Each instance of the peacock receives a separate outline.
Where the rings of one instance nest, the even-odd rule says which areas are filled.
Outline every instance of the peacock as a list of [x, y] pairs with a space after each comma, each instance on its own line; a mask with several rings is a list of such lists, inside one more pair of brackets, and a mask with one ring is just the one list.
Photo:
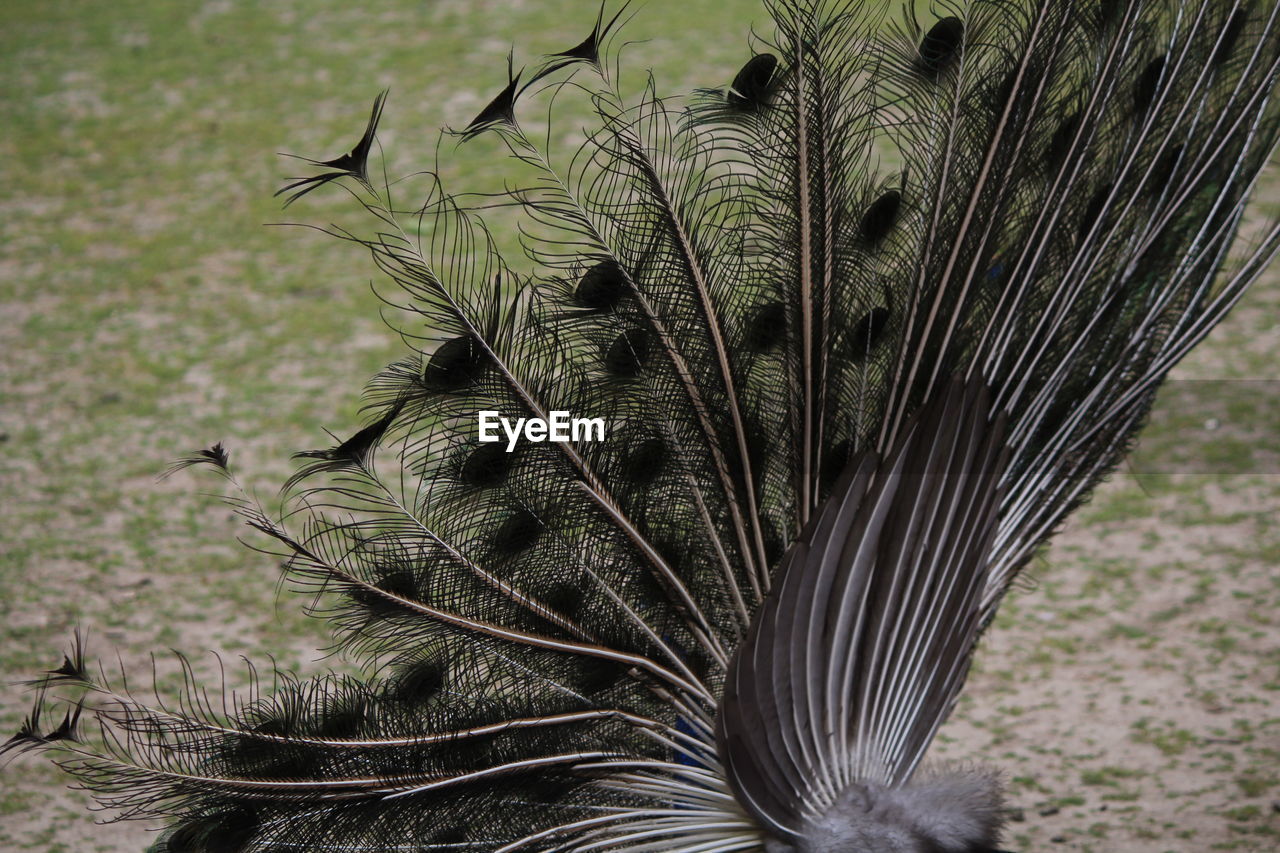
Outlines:
[[[255, 675], [250, 691], [220, 696], [189, 674], [177, 695], [150, 698], [91, 660], [79, 635], [61, 664], [34, 681], [35, 709], [3, 751], [45, 750], [121, 816], [164, 822], [154, 853], [262, 851], [579, 851], [992, 853], [1007, 817], [997, 768], [927, 763], [930, 742], [958, 700], [975, 648], [1005, 595], [1044, 542], [1126, 456], [1168, 371], [1219, 322], [1280, 248], [1280, 225], [1243, 228], [1245, 207], [1280, 133], [1280, 5], [1239, 0], [941, 0], [927, 12], [891, 0], [764, 0], [771, 22], [735, 75], [681, 98], [660, 97], [650, 77], [636, 95], [620, 82], [628, 4], [606, 0], [582, 42], [509, 74], [496, 97], [451, 140], [493, 142], [519, 176], [500, 193], [452, 192], [436, 171], [403, 185], [376, 169], [377, 133], [389, 96], [378, 94], [359, 142], [336, 159], [309, 159], [280, 192], [287, 206], [342, 187], [366, 225], [324, 229], [367, 252], [398, 295], [408, 353], [369, 380], [365, 424], [329, 446], [300, 452], [287, 514], [272, 514], [249, 493], [221, 443], [178, 461], [225, 477], [226, 500], [334, 631], [362, 674]], [[568, 152], [530, 128], [569, 98], [593, 120]], [[482, 434], [481, 413], [512, 425], [512, 441]], [[554, 426], [568, 416], [599, 427], [563, 435]]]

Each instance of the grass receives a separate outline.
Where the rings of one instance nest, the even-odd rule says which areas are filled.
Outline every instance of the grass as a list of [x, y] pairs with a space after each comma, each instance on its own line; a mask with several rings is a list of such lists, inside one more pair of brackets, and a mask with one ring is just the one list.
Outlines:
[[[577, 43], [594, 11], [578, 0], [398, 0], [378, 3], [125, 0], [107, 7], [66, 0], [15, 0], [0, 31], [0, 357], [0, 672], [0, 727], [15, 729], [28, 706], [15, 681], [54, 664], [75, 625], [87, 626], [98, 651], [118, 650], [127, 669], [145, 672], [151, 650], [175, 647], [198, 655], [205, 647], [311, 670], [328, 635], [289, 595], [278, 599], [275, 563], [236, 544], [237, 522], [189, 476], [153, 480], [171, 459], [221, 439], [266, 496], [291, 472], [288, 455], [357, 424], [360, 383], [404, 348], [381, 320], [365, 256], [306, 231], [263, 227], [280, 219], [344, 223], [350, 208], [341, 192], [317, 193], [285, 214], [271, 194], [293, 167], [277, 151], [332, 156], [353, 140], [377, 90], [391, 88], [382, 137], [392, 175], [431, 165], [440, 124], [462, 126], [504, 82], [506, 53], [515, 40], [518, 61]], [[1275, 561], [1280, 558], [1280, 535], [1262, 525], [1262, 513], [1280, 507], [1280, 433], [1274, 425], [1279, 278], [1273, 273], [1185, 367], [1183, 379], [1272, 380], [1236, 386], [1173, 384], [1127, 474], [1119, 475], [1030, 574], [1040, 588], [1019, 596], [1001, 616], [955, 722], [942, 733], [942, 754], [990, 758], [1016, 779], [1011, 798], [1031, 816], [1012, 833], [1022, 851], [1048, 848], [1055, 835], [1107, 849], [1165, 851], [1180, 832], [1209, 849], [1270, 849], [1276, 755], [1249, 742], [1206, 746], [1203, 733], [1238, 716], [1257, 729], [1277, 718]], [[748, 23], [764, 23], [758, 0], [649, 0], [628, 30], [631, 81], [652, 66], [664, 91], [727, 81], [747, 53]], [[26, 758], [0, 774], [0, 850], [139, 850], [147, 836], [132, 826], [99, 828], [54, 768]], [[493, 181], [496, 148], [482, 142], [443, 150], [451, 187]], [[1232, 755], [1214, 771], [1193, 766], [1207, 749]], [[1206, 411], [1236, 432], [1202, 429]], [[1280, 201], [1274, 178], [1266, 200]]]

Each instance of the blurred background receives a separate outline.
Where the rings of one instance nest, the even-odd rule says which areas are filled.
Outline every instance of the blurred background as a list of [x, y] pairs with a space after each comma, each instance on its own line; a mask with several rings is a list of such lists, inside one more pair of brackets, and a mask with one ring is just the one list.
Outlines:
[[[0, 732], [15, 731], [30, 705], [17, 681], [57, 665], [76, 625], [88, 630], [92, 653], [123, 664], [145, 690], [151, 654], [179, 648], [216, 679], [220, 652], [231, 686], [243, 682], [237, 655], [309, 672], [347, 662], [322, 657], [328, 634], [279, 583], [275, 562], [238, 544], [239, 526], [226, 508], [199, 492], [217, 483], [185, 474], [158, 483], [155, 476], [178, 456], [222, 439], [249, 486], [269, 500], [292, 469], [288, 455], [358, 427], [361, 384], [406, 346], [381, 317], [384, 307], [369, 286], [376, 271], [361, 251], [305, 229], [265, 227], [286, 220], [322, 225], [352, 217], [351, 198], [335, 188], [318, 191], [285, 212], [272, 194], [298, 167], [276, 151], [333, 158], [355, 143], [377, 91], [391, 88], [380, 136], [392, 177], [433, 166], [440, 126], [463, 127], [505, 83], [508, 50], [519, 65], [580, 41], [598, 10], [588, 0], [271, 0], [119, 0], [6, 0], [0, 36], [0, 541]], [[958, 712], [938, 741], [938, 758], [991, 761], [1006, 773], [1014, 813], [1006, 846], [1019, 851], [1273, 850], [1280, 848], [1280, 498], [1280, 365], [1280, 264], [1178, 372], [1131, 467], [1117, 475], [1032, 568], [989, 635]], [[652, 68], [660, 93], [726, 84], [748, 56], [751, 25], [769, 32], [760, 0], [646, 0], [625, 30], [624, 68], [636, 86]], [[155, 836], [137, 823], [95, 825], [89, 798], [43, 760], [27, 756], [0, 770], [0, 851], [138, 851]], [[454, 188], [488, 187], [501, 168], [499, 146], [482, 138], [461, 148], [447, 139], [438, 154]], [[1260, 222], [1280, 212], [1280, 175], [1272, 174], [1260, 191], [1253, 216]], [[581, 137], [582, 117], [569, 113], [554, 124], [551, 138], [563, 151]], [[172, 684], [172, 664], [160, 664], [161, 684]]]

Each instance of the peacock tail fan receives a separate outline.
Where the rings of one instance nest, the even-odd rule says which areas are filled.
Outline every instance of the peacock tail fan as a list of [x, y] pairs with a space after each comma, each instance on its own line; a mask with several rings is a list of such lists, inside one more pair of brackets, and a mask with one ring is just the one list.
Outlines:
[[[525, 180], [500, 197], [450, 194], [438, 179], [405, 209], [369, 164], [386, 95], [379, 95], [358, 145], [282, 189], [291, 204], [329, 183], [345, 187], [370, 215], [367, 232], [331, 232], [368, 250], [415, 321], [404, 330], [413, 350], [368, 384], [368, 424], [332, 447], [302, 452], [293, 511], [275, 519], [240, 487], [221, 445], [178, 462], [212, 467], [233, 483], [231, 506], [288, 561], [288, 576], [370, 677], [255, 678], [250, 693], [216, 699], [190, 675], [178, 697], [147, 699], [86, 661], [82, 645], [39, 681], [36, 710], [4, 750], [46, 749], [120, 815], [166, 822], [157, 853], [309, 850], [988, 851], [999, 843], [1001, 796], [991, 773], [919, 770], [931, 739], [954, 705], [980, 633], [1033, 553], [1127, 452], [1167, 371], [1223, 317], [1280, 247], [1276, 224], [1242, 229], [1247, 201], [1277, 141], [1280, 6], [1219, 0], [943, 1], [924, 19], [882, 0], [765, 0], [775, 26], [737, 72], [683, 100], [621, 93], [615, 45], [628, 8], [602, 8], [584, 41], [519, 72], [458, 137], [497, 139]], [[576, 152], [555, 152], [521, 128], [527, 99], [577, 98], [592, 110], [594, 126]], [[480, 441], [480, 412], [507, 419], [603, 418], [604, 440]], [[518, 208], [524, 258], [503, 257], [487, 224]], [[66, 701], [60, 726], [41, 722]]]

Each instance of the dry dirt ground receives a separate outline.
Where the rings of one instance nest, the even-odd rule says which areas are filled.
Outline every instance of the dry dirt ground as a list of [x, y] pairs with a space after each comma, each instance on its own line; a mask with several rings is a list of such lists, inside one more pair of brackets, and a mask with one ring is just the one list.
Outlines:
[[[365, 284], [372, 272], [357, 252], [261, 224], [281, 217], [269, 194], [287, 169], [274, 150], [326, 151], [361, 123], [371, 94], [389, 84], [394, 91], [384, 141], [399, 174], [428, 157], [438, 123], [466, 121], [501, 72], [510, 37], [526, 55], [559, 45], [586, 15], [574, 2], [386, 3], [369, 12], [339, 2], [127, 2], [106, 13], [68, 0], [15, 3], [0, 44], [0, 240], [0, 725], [15, 731], [29, 703], [18, 681], [55, 664], [75, 625], [89, 630], [93, 649], [145, 674], [151, 650], [217, 651], [314, 671], [326, 636], [289, 595], [276, 596], [277, 567], [235, 543], [236, 521], [185, 474], [157, 484], [153, 474], [181, 453], [223, 438], [265, 496], [289, 474], [288, 452], [327, 443], [319, 427], [343, 431], [356, 422], [359, 383], [401, 350]], [[1182, 367], [1130, 469], [1118, 474], [1053, 542], [988, 634], [961, 706], [938, 740], [938, 758], [989, 761], [1007, 774], [1013, 817], [1006, 846], [1022, 852], [1280, 850], [1280, 480], [1280, 267]], [[135, 823], [95, 825], [86, 796], [39, 758], [25, 757], [0, 770], [0, 851], [139, 851], [155, 836]], [[754, 0], [652, 0], [638, 22], [635, 63], [654, 66], [669, 89], [726, 79], [742, 55], [744, 22], [761, 20]], [[1280, 181], [1273, 175], [1261, 193], [1258, 217], [1280, 211]], [[307, 210], [308, 222], [342, 215], [337, 193]], [[724, 31], [733, 37], [706, 41], [695, 33]]]

